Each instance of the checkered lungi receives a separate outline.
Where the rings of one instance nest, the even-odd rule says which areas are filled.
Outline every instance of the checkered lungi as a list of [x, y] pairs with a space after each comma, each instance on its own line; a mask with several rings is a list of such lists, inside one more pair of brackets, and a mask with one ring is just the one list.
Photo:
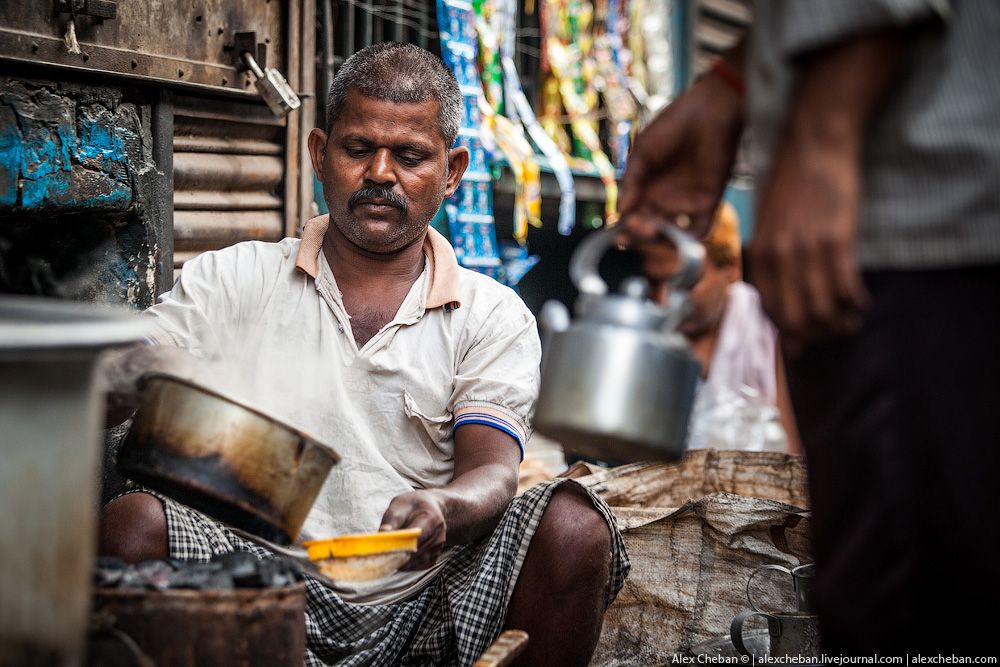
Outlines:
[[[457, 548], [435, 578], [414, 598], [393, 604], [371, 605], [348, 603], [317, 580], [307, 578], [306, 621], [307, 648], [305, 663], [310, 667], [327, 664], [348, 665], [471, 665], [502, 631], [507, 609], [531, 540], [555, 488], [570, 481], [560, 479], [538, 484], [511, 502], [494, 532], [480, 541]], [[159, 496], [163, 502], [167, 519], [171, 558], [208, 561], [213, 555], [237, 550], [248, 551], [260, 557], [274, 557], [269, 550], [241, 538], [221, 524], [188, 507]], [[624, 543], [611, 511], [603, 501], [588, 491], [597, 511], [607, 520], [612, 536], [610, 579], [608, 585], [608, 605], [621, 589], [630, 567]]]

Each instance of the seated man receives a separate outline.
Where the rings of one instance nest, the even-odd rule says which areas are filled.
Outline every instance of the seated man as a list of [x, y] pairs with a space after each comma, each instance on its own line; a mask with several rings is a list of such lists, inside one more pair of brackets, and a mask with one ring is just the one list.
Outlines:
[[[308, 222], [301, 237], [276, 243], [246, 242], [190, 260], [173, 289], [148, 311], [159, 327], [158, 342], [181, 346], [204, 358], [236, 357], [247, 376], [284, 403], [291, 420], [334, 447], [344, 459], [333, 470], [303, 529], [305, 539], [416, 526], [423, 530], [418, 550], [405, 571], [369, 584], [331, 588], [309, 580], [307, 604], [308, 664], [471, 664], [504, 628], [520, 628], [531, 635], [523, 664], [587, 664], [597, 642], [604, 611], [619, 590], [630, 566], [609, 508], [573, 482], [547, 482], [514, 499], [518, 468], [538, 388], [539, 344], [533, 317], [513, 292], [489, 278], [459, 267], [449, 243], [427, 226], [445, 197], [453, 194], [470, 160], [466, 148], [453, 148], [464, 104], [457, 83], [438, 57], [411, 45], [388, 43], [368, 47], [345, 61], [331, 86], [326, 131], [312, 130], [308, 147], [331, 214]], [[112, 500], [102, 516], [101, 551], [133, 560], [168, 557], [203, 559], [229, 550], [266, 551], [189, 508], [150, 493], [137, 492]]]
[[[754, 287], [743, 281], [738, 213], [730, 203], [721, 202], [708, 234], [702, 242], [706, 252], [702, 276], [690, 292], [692, 310], [679, 329], [688, 339], [701, 366], [701, 381], [691, 419], [689, 446], [695, 448], [770, 450], [800, 452], [776, 330], [762, 309], [759, 294]], [[676, 270], [677, 256], [672, 246], [660, 243], [640, 245], [644, 271], [651, 283], [651, 299], [664, 304], [669, 297], [668, 280]]]

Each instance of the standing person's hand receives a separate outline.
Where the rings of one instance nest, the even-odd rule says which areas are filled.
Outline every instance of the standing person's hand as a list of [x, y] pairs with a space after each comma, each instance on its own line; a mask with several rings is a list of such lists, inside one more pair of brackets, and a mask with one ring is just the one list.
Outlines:
[[823, 336], [848, 333], [860, 326], [862, 310], [867, 300], [857, 261], [858, 208], [860, 195], [860, 149], [848, 142], [831, 146], [813, 142], [807, 138], [789, 136], [782, 145], [768, 181], [762, 190], [753, 237], [749, 250], [750, 275], [761, 294], [764, 307], [780, 331], [786, 348], [794, 353], [802, 344]]
[[906, 33], [896, 31], [861, 35], [800, 58], [798, 83], [787, 116], [781, 142], [766, 182], [761, 183], [756, 222], [749, 255], [751, 276], [760, 291], [764, 306], [781, 332], [784, 347], [793, 353], [804, 344], [824, 336], [850, 333], [860, 327], [867, 299], [858, 264], [857, 247], [864, 136], [869, 119], [890, 88], [894, 73], [909, 44]]
[[392, 500], [381, 521], [380, 531], [409, 528], [421, 528], [421, 533], [418, 542], [417, 551], [402, 569], [407, 570], [422, 570], [433, 566], [442, 553], [446, 544], [447, 530], [443, 498], [433, 489], [408, 492], [397, 496]]
[[722, 77], [713, 72], [702, 77], [686, 92], [660, 112], [636, 137], [622, 182], [621, 221], [624, 241], [648, 241], [656, 238], [656, 222], [673, 221], [683, 214], [687, 216], [690, 231], [699, 237], [707, 233], [729, 177], [743, 124], [743, 97]]

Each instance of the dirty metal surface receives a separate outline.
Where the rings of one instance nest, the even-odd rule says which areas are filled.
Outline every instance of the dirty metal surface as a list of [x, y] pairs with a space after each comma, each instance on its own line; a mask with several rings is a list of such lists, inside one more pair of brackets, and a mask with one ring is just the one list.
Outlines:
[[116, 628], [131, 637], [158, 667], [185, 667], [198, 664], [226, 667], [232, 665], [270, 667], [274, 665], [302, 665], [305, 647], [305, 584], [299, 583], [289, 587], [222, 591], [187, 591], [183, 590], [149, 591], [102, 589], [95, 591], [92, 617], [96, 623]]
[[[246, 0], [240, 3], [221, 0], [155, 0], [117, 2], [117, 18], [107, 19], [77, 14], [75, 27], [81, 53], [70, 53], [63, 40], [70, 22], [70, 14], [54, 12], [55, 2], [30, 0], [5, 0], [0, 6], [0, 59], [65, 66], [185, 84], [199, 85], [256, 95], [250, 73], [238, 73], [233, 48], [236, 33], [253, 31], [267, 50], [267, 64], [282, 71], [286, 69], [285, 0]], [[297, 80], [290, 79], [294, 88]]]
[[152, 161], [144, 152], [148, 147], [150, 134], [140, 118], [141, 107], [123, 100], [120, 89], [107, 87], [65, 88], [60, 84], [45, 84], [13, 79], [0, 79], [0, 210], [11, 209], [28, 212], [56, 209], [65, 212], [76, 210], [124, 211], [135, 205], [138, 173], [152, 168]]
[[170, 171], [163, 172], [164, 153], [153, 139], [172, 130], [155, 93], [129, 91], [113, 86], [84, 85], [40, 79], [0, 79], [0, 291], [130, 305], [139, 309], [149, 305], [156, 291], [171, 280], [163, 269], [170, 266]]
[[340, 457], [315, 439], [237, 400], [190, 381], [163, 375], [145, 376], [144, 397], [119, 454], [119, 466], [131, 478], [141, 482], [211, 516], [281, 544], [287, 544], [296, 537], [331, 468]]
[[265, 108], [234, 101], [213, 100], [200, 97], [178, 95], [175, 100], [174, 129], [174, 264], [178, 269], [189, 259], [204, 251], [218, 249], [245, 240], [279, 241], [284, 235], [285, 182], [287, 165], [285, 156], [287, 131], [286, 120], [276, 118]]

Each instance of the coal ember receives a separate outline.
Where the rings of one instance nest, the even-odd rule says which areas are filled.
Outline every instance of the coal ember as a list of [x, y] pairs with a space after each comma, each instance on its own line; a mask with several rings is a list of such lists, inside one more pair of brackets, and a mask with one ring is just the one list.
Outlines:
[[109, 557], [99, 557], [94, 570], [94, 583], [96, 587], [156, 590], [178, 589], [199, 590], [231, 590], [235, 588], [266, 588], [287, 586], [302, 580], [301, 570], [295, 562], [282, 559], [262, 559], [249, 552], [232, 552], [217, 555], [208, 563], [175, 559], [145, 561], [132, 565], [125, 564], [121, 559]]
[[228, 573], [237, 587], [260, 587], [258, 574], [263, 566], [262, 561], [249, 552], [238, 551], [215, 555], [212, 559], [212, 563], [220, 566], [221, 570]]
[[94, 569], [93, 578], [93, 582], [96, 587], [116, 587], [122, 579], [127, 566], [122, 558], [106, 556], [98, 556]]
[[177, 571], [171, 576], [169, 588], [176, 589], [215, 590], [230, 590], [236, 587], [231, 574], [223, 569], [219, 563], [209, 563], [207, 564], [195, 564]]

